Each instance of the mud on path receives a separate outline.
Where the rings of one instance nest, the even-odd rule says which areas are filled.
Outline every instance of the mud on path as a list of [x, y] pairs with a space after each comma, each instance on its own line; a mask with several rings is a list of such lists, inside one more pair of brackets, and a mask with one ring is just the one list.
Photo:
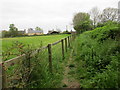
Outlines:
[[70, 56], [68, 61], [67, 59], [67, 63], [65, 65], [64, 76], [62, 82], [62, 87], [65, 88], [80, 88], [80, 84], [78, 80], [77, 79], [76, 73], [77, 69], [76, 71], [77, 67], [77, 65], [75, 65], [75, 63], [73, 59], [72, 60], [73, 55], [71, 54], [73, 54], [73, 50], [72, 49]]

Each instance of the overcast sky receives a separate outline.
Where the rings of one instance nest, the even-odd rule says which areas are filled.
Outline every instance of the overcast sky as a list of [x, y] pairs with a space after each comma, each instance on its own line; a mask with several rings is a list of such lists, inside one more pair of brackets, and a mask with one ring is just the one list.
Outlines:
[[9, 28], [9, 24], [14, 23], [17, 28], [21, 29], [21, 30], [30, 28], [34, 28], [37, 26], [41, 27], [44, 31], [45, 33], [49, 30], [56, 28], [56, 27], [62, 30], [64, 30], [66, 29], [66, 25], [68, 25], [68, 29], [71, 29], [72, 26], [70, 25], [72, 22], [73, 17], [75, 13], [80, 12], [89, 12], [91, 8], [95, 7], [96, 6], [101, 10], [107, 7], [112, 7], [117, 8], [118, 6], [118, 4], [117, 4], [119, 0], [0, 0], [0, 19], [1, 23], [0, 26], [0, 30], [8, 30]]

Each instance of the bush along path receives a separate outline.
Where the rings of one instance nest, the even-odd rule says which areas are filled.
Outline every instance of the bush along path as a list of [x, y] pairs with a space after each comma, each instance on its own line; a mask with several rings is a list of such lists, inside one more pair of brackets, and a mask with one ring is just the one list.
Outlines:
[[120, 77], [119, 79], [120, 73], [120, 68], [119, 70], [120, 61], [119, 63], [120, 57], [120, 46], [119, 42], [120, 38], [120, 26], [116, 25], [117, 24], [108, 23], [108, 25], [94, 29], [95, 30], [85, 32], [80, 35], [77, 37], [75, 42], [73, 46], [75, 55], [74, 56], [73, 58], [76, 63], [77, 67], [77, 73], [78, 79], [80, 82], [80, 88], [99, 88], [103, 89], [108, 88], [113, 88], [115, 89], [120, 88]]
[[120, 24], [119, 26], [115, 24], [109, 23], [105, 26], [101, 27], [94, 29], [95, 30], [85, 32], [79, 35], [78, 36], [72, 44], [72, 51], [68, 57], [69, 57], [69, 59], [67, 58], [65, 59], [66, 63], [64, 63], [65, 68], [64, 71], [64, 77], [62, 81], [62, 87], [67, 88], [82, 88], [80, 89], [87, 88], [99, 88], [103, 89], [108, 88], [113, 88], [115, 89], [120, 88], [120, 77], [119, 79], [120, 74], [119, 67], [118, 67], [120, 63], [119, 64], [120, 52], [120, 46], [119, 42], [120, 38]]
[[77, 67], [74, 61], [73, 56], [73, 48], [71, 51], [68, 59], [66, 59], [66, 62], [64, 68], [64, 74], [62, 82], [62, 87], [65, 88], [80, 88], [80, 84], [78, 80], [77, 79], [77, 75], [76, 77], [77, 73], [76, 75], [77, 69]]

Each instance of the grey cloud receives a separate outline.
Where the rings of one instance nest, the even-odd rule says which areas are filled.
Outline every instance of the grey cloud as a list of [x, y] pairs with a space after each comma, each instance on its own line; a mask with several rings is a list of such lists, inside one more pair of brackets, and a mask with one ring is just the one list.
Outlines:
[[17, 27], [21, 29], [25, 29], [26, 28], [39, 26], [44, 29], [45, 32], [47, 32], [47, 30], [57, 27], [63, 30], [65, 30], [65, 26], [68, 25], [70, 25], [71, 22], [72, 24], [72, 20], [74, 13], [82, 11], [83, 12], [89, 12], [90, 9], [95, 6], [98, 6], [98, 8], [103, 9], [107, 7], [117, 7], [117, 4], [119, 0], [1, 0], [1, 4], [3, 5], [0, 5], [1, 10], [0, 14], [0, 18], [2, 21], [0, 28], [0, 30], [7, 29], [8, 29], [10, 23], [14, 23], [16, 26]]

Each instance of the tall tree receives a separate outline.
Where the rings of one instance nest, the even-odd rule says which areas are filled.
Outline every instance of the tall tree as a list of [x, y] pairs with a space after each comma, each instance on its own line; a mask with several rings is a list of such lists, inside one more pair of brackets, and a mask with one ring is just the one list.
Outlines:
[[90, 30], [92, 25], [92, 21], [90, 19], [90, 15], [87, 13], [80, 12], [80, 13], [75, 14], [74, 18], [73, 19], [73, 24], [74, 28], [78, 34], [84, 32], [82, 31]]
[[117, 20], [120, 24], [120, 0], [118, 3], [118, 20]]
[[99, 21], [100, 10], [96, 7], [95, 7], [93, 8], [92, 8], [90, 12], [89, 11], [91, 19], [93, 20], [93, 23], [94, 29]]
[[38, 31], [44, 32], [43, 31], [40, 27], [36, 27], [35, 30]]
[[40, 27], [36, 27], [35, 30], [41, 31], [42, 29]]
[[117, 21], [118, 19], [118, 9], [116, 8], [105, 8], [102, 13], [103, 14], [99, 15], [99, 18], [100, 22], [105, 23], [103, 22], [112, 21]]
[[10, 27], [9, 32], [11, 37], [14, 37], [18, 35], [18, 28], [16, 28], [14, 24], [10, 24], [9, 29]]

